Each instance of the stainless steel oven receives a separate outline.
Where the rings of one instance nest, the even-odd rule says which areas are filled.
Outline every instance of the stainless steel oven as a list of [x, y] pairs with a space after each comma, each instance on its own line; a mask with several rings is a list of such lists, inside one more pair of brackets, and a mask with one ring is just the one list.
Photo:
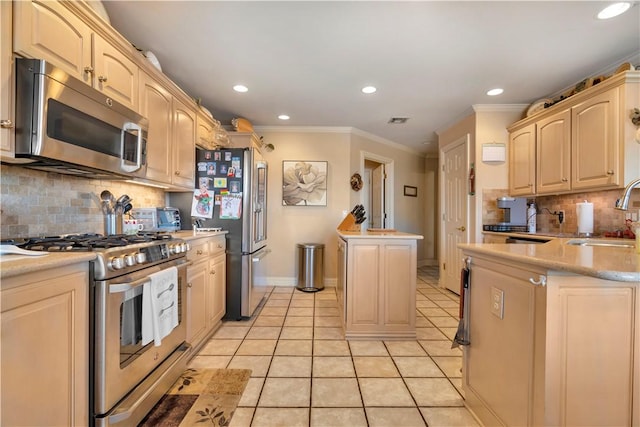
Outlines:
[[[106, 280], [95, 280], [94, 315], [95, 322], [94, 391], [94, 405], [96, 424], [100, 426], [121, 425], [136, 425], [155, 404], [186, 367], [185, 353], [189, 347], [185, 345], [186, 333], [186, 269], [188, 263], [185, 258], [181, 258], [125, 275]], [[142, 344], [142, 303], [144, 295], [144, 284], [149, 281], [149, 275], [174, 266], [178, 269], [178, 312], [179, 324], [170, 334], [162, 339], [160, 346], [155, 346], [153, 341], [146, 345]]]

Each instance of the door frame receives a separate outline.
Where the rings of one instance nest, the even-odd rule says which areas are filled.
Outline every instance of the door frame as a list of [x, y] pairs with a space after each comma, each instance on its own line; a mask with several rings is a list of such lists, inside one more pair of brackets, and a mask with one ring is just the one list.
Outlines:
[[[375, 162], [384, 164], [386, 176], [384, 190], [384, 207], [386, 215], [385, 228], [394, 228], [394, 160], [374, 153], [364, 151], [360, 151], [360, 165], [359, 170], [364, 171], [365, 169], [365, 160], [370, 160]], [[364, 205], [365, 199], [364, 192], [360, 192], [360, 203]]]
[[[466, 154], [466, 161], [465, 170], [469, 170], [471, 162], [470, 142], [471, 136], [468, 132], [466, 134], [443, 147], [439, 151], [439, 194], [440, 192], [438, 209], [439, 221], [439, 253], [441, 257], [445, 257], [447, 253], [447, 246], [445, 219], [443, 210], [446, 205], [445, 201], [446, 195], [445, 187], [446, 183], [446, 174], [444, 161], [447, 153], [452, 150], [464, 145]], [[470, 219], [471, 205], [467, 191], [464, 195], [467, 199], [465, 217], [465, 222], [464, 226], [466, 229], [464, 232], [466, 242], [470, 242]], [[444, 259], [439, 259], [439, 277], [444, 278], [443, 265]], [[441, 279], [439, 282], [439, 287], [447, 289]], [[455, 266], [449, 266], [449, 268], [455, 268]], [[469, 185], [467, 181], [467, 190]]]

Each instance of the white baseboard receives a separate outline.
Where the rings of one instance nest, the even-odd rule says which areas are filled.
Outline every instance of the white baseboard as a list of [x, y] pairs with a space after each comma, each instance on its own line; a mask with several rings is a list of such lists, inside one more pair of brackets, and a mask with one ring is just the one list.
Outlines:
[[418, 262], [418, 268], [428, 266], [438, 266], [439, 264], [438, 260], [436, 259], [423, 259]]
[[[293, 277], [275, 277], [271, 277], [263, 278], [257, 285], [264, 285], [282, 287], [293, 287], [297, 285], [297, 278]], [[336, 287], [337, 283], [337, 278], [324, 278], [324, 287]]]

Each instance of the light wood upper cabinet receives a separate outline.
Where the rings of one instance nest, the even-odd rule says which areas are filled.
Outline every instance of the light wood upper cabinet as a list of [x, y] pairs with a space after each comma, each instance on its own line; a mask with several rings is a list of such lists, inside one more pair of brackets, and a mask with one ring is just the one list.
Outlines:
[[172, 170], [171, 151], [171, 144], [173, 139], [172, 128], [172, 119], [173, 115], [172, 104], [173, 97], [164, 87], [143, 71], [140, 75], [140, 110], [142, 115], [148, 118], [149, 122], [147, 141], [147, 178], [164, 183], [171, 183]]
[[15, 29], [14, 34], [14, 51], [26, 57], [44, 59], [76, 78], [101, 91], [136, 112], [138, 108], [138, 66], [113, 45], [107, 42], [88, 25], [60, 2], [35, 0], [14, 2]]
[[1, 424], [5, 426], [83, 426], [88, 424], [89, 348], [88, 335], [89, 331], [88, 262], [80, 264], [26, 274], [3, 279], [1, 297], [1, 375], [2, 379], [0, 395], [1, 405]]
[[535, 194], [535, 178], [536, 164], [535, 125], [531, 124], [510, 134], [509, 145], [509, 193], [513, 196], [525, 196]]
[[537, 155], [536, 186], [537, 194], [552, 193], [569, 190], [571, 186], [571, 110], [564, 110], [560, 112], [542, 120], [536, 124], [536, 149]]
[[92, 85], [92, 29], [60, 3], [53, 1], [14, 1], [14, 51], [24, 56], [34, 58], [43, 59], [62, 69], [72, 76]]
[[195, 147], [196, 125], [196, 113], [175, 97], [173, 103], [173, 167], [172, 184], [189, 189], [195, 188], [194, 178], [195, 174]]
[[138, 111], [139, 70], [137, 65], [98, 35], [93, 33], [94, 60], [93, 85], [97, 89], [135, 111]]
[[[637, 177], [640, 169], [640, 145], [636, 140], [637, 129], [628, 118], [628, 112], [640, 105], [640, 71], [630, 71], [614, 75], [598, 85], [585, 90], [533, 116], [522, 120], [509, 127], [510, 137], [509, 173], [510, 181], [510, 195], [515, 196], [526, 196], [538, 194], [555, 194], [620, 188]], [[526, 188], [530, 181], [536, 184], [530, 191]], [[537, 165], [532, 173], [530, 168], [533, 163]], [[531, 157], [531, 148], [535, 154]]]
[[198, 111], [197, 118], [197, 134], [196, 145], [204, 149], [214, 149], [215, 145], [215, 141], [214, 140], [215, 136], [213, 123], [206, 117], [204, 113]]
[[15, 125], [13, 79], [12, 39], [6, 35], [11, 34], [12, 24], [12, 2], [8, 1], [0, 1], [0, 26], [2, 29], [2, 38], [0, 38], [0, 157], [7, 159], [13, 158], [15, 153], [14, 146], [14, 133]]
[[577, 189], [600, 188], [609, 186], [616, 187], [624, 185], [623, 179], [620, 168], [621, 162], [622, 143], [619, 137], [620, 131], [619, 125], [620, 119], [618, 88], [614, 88], [581, 103], [571, 109], [572, 127], [572, 145], [573, 173], [572, 188]]

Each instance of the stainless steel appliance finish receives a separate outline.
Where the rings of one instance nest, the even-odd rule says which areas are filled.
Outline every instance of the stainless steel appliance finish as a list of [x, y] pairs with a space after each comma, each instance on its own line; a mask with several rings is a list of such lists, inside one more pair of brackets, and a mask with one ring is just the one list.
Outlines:
[[43, 170], [92, 178], [125, 179], [135, 177], [146, 177], [146, 138], [148, 123], [146, 119], [93, 88], [42, 60], [17, 58], [16, 63], [16, 122], [15, 151], [16, 157], [30, 160], [24, 166]]
[[[266, 279], [267, 275], [265, 259], [271, 251], [267, 247], [267, 163], [256, 148], [231, 148], [218, 150], [196, 150], [197, 178], [199, 188], [205, 185], [208, 193], [222, 196], [222, 204], [213, 206], [212, 218], [192, 217], [192, 205], [194, 193], [171, 193], [168, 197], [171, 205], [179, 208], [182, 218], [191, 217], [193, 222], [198, 221], [198, 227], [213, 228], [221, 228], [227, 231], [227, 257], [226, 318], [235, 320], [251, 316], [264, 297], [267, 287]], [[221, 206], [225, 201], [222, 190], [228, 191], [231, 197], [242, 197], [240, 216], [220, 218]], [[216, 187], [216, 179], [225, 180], [227, 187]], [[183, 229], [189, 229], [190, 224], [183, 220]], [[228, 170], [231, 166], [234, 170], [232, 175]]]
[[527, 226], [527, 199], [525, 198], [501, 197], [497, 199], [497, 207], [503, 211], [503, 215], [504, 221], [499, 223], [500, 225], [521, 226]]
[[150, 208], [133, 208], [130, 214], [141, 223], [143, 224], [145, 231], [164, 231], [173, 232], [181, 229], [181, 217], [179, 209], [171, 207], [154, 207]]
[[[96, 253], [97, 258], [92, 262], [90, 292], [90, 404], [91, 424], [98, 426], [136, 426], [185, 369], [189, 347], [186, 343], [186, 276], [188, 243], [164, 233], [141, 233], [137, 235], [102, 236], [95, 234], [58, 236], [7, 242], [16, 244], [24, 249], [50, 251], [91, 251]], [[175, 266], [178, 271], [178, 310], [179, 324], [161, 342], [161, 346], [155, 346], [153, 341], [146, 345], [141, 345], [142, 303], [144, 284], [149, 282], [149, 275]]]

